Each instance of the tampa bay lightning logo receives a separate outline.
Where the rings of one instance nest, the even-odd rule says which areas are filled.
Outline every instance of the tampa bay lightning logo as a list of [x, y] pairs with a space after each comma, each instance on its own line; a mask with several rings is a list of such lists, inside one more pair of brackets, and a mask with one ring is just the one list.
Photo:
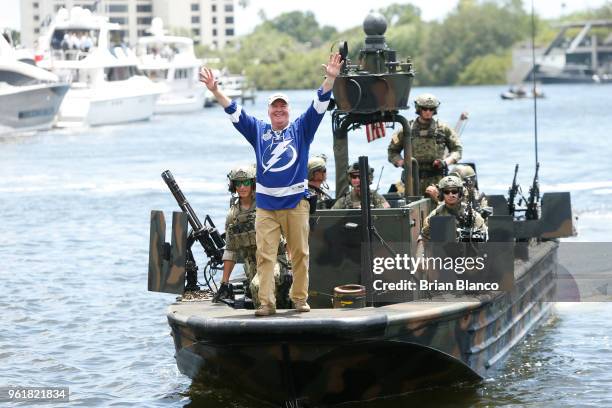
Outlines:
[[272, 143], [264, 150], [262, 157], [262, 161], [264, 169], [264, 173], [269, 172], [281, 172], [291, 167], [297, 159], [297, 153], [295, 149], [291, 144], [292, 139], [288, 139], [286, 140], [281, 140], [277, 143]]

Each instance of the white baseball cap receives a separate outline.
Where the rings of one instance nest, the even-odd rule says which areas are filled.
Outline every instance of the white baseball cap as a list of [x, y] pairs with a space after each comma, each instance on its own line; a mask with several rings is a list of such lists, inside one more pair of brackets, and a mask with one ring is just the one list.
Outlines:
[[287, 104], [289, 104], [289, 100], [288, 96], [282, 93], [275, 93], [268, 98], [268, 105], [272, 105], [276, 100], [282, 100]]

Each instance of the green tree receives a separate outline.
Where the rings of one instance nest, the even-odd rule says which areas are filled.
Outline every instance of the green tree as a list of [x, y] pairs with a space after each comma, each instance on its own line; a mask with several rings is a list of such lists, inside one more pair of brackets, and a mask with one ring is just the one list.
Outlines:
[[[308, 88], [321, 77], [319, 71], [317, 76], [317, 70], [325, 59], [320, 56], [327, 54], [322, 49], [309, 50], [307, 46], [298, 42], [292, 37], [287, 34], [279, 32], [268, 24], [262, 24], [256, 28], [252, 34], [241, 38], [235, 49], [225, 50], [222, 55], [223, 64], [232, 72], [240, 73], [244, 72], [255, 85], [259, 89]], [[318, 64], [311, 66], [311, 61], [318, 58]]]
[[169, 33], [172, 35], [177, 36], [188, 37], [192, 38], [192, 34], [191, 32], [188, 28], [182, 27], [174, 26], [169, 28]]
[[506, 83], [506, 72], [511, 68], [512, 62], [511, 53], [508, 52], [502, 55], [497, 55], [491, 54], [475, 58], [460, 74], [457, 83], [463, 85], [501, 84]]
[[[393, 4], [379, 10], [389, 20], [385, 39], [389, 47], [396, 50], [398, 58], [402, 60], [411, 57], [416, 73], [415, 84], [424, 85], [504, 83], [507, 68], [511, 65], [511, 48], [521, 42], [531, 38], [531, 16], [524, 10], [522, 0], [460, 0], [456, 8], [441, 22], [423, 22], [419, 8], [409, 4]], [[337, 50], [342, 40], [349, 43], [349, 58], [352, 64], [357, 64], [360, 50], [364, 47], [364, 35], [361, 22], [350, 29], [339, 33], [332, 27], [319, 25], [311, 12], [294, 11], [269, 20], [262, 11], [261, 16], [262, 21], [251, 34], [238, 38], [234, 47], [227, 47], [219, 52], [198, 47], [198, 55], [220, 58], [219, 67], [228, 67], [232, 73], [245, 72], [259, 89], [300, 88], [313, 88], [321, 82], [320, 64], [324, 62], [331, 51]], [[558, 29], [549, 21], [536, 18], [536, 42], [538, 46], [546, 45], [556, 36]], [[612, 18], [612, 2], [608, 1], [606, 5], [597, 9], [564, 17], [564, 19]]]
[[269, 21], [268, 23], [279, 32], [288, 34], [299, 42], [311, 45], [315, 47], [319, 46], [324, 42], [329, 40], [336, 32], [335, 28], [328, 26], [320, 28], [313, 13], [309, 11], [304, 12], [300, 11], [292, 11], [294, 12], [284, 13]]
[[12, 40], [13, 45], [20, 45], [21, 43], [21, 36], [20, 31], [14, 30], [10, 29], [12, 30], [9, 30], [9, 34]]
[[526, 37], [529, 29], [529, 17], [523, 9], [521, 0], [491, 0], [478, 3], [474, 0], [461, 0], [455, 10], [441, 23], [433, 23], [425, 47], [426, 75], [433, 82], [437, 84], [452, 84], [456, 83], [460, 74], [475, 58], [485, 56], [489, 54], [499, 54], [509, 49], [514, 43]]
[[379, 11], [387, 20], [388, 24], [393, 25], [399, 25], [417, 23], [421, 22], [421, 9], [411, 4], [401, 4], [395, 3], [390, 5], [385, 8], [380, 9]]

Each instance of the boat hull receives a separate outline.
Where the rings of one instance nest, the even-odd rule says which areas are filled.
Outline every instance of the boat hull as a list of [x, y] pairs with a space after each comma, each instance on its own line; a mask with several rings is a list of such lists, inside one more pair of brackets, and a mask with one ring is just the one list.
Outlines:
[[4, 92], [0, 92], [0, 127], [3, 132], [43, 130], [52, 127], [61, 104], [69, 88], [69, 84], [41, 84], [18, 87], [12, 87]]
[[170, 306], [168, 317], [175, 343], [177, 364], [181, 372], [194, 379], [240, 385], [241, 392], [274, 403], [296, 400], [319, 404], [376, 399], [455, 382], [473, 380], [484, 377], [501, 364], [512, 347], [550, 314], [555, 294], [556, 258], [557, 243], [546, 241], [529, 249], [529, 260], [515, 263], [516, 285], [512, 292], [495, 292], [478, 296], [439, 296], [427, 301], [401, 303], [374, 308], [352, 309], [313, 309], [309, 314], [298, 314], [293, 311], [280, 311], [274, 317], [254, 318], [251, 311], [233, 309], [206, 301], [176, 303]]
[[590, 83], [594, 83], [601, 82], [590, 76], [568, 75], [558, 74], [560, 75], [555, 75], [547, 76], [543, 75], [539, 76], [536, 76], [537, 80], [543, 84], [569, 84]]
[[60, 110], [57, 126], [61, 127], [82, 126], [80, 125], [99, 126], [124, 123], [147, 120], [153, 115], [155, 103], [159, 95], [158, 93], [148, 93], [137, 95], [118, 95], [114, 97], [92, 97], [88, 90], [71, 90]]
[[154, 114], [164, 114], [187, 113], [195, 112], [202, 110], [205, 102], [204, 93], [195, 91], [193, 95], [187, 96], [168, 94], [170, 95], [163, 95], [158, 99], [154, 109]]

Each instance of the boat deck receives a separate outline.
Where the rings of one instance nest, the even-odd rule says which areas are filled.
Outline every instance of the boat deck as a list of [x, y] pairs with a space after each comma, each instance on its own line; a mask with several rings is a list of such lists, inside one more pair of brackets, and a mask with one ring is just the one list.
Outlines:
[[260, 317], [254, 316], [253, 310], [228, 308], [224, 303], [213, 303], [209, 300], [195, 301], [182, 301], [174, 303], [169, 307], [168, 314], [177, 320], [185, 320], [195, 316], [200, 316], [212, 319], [245, 320], [245, 321], [274, 319], [279, 321], [336, 319], [349, 320], [358, 320], [376, 315], [393, 316], [404, 318], [417, 319], [435, 314], [448, 314], [458, 310], [463, 310], [467, 307], [478, 307], [482, 300], [476, 297], [445, 295], [425, 300], [401, 303], [372, 308], [373, 307], [360, 308], [314, 309], [306, 313], [299, 313], [292, 309], [278, 309], [275, 315]]
[[[502, 292], [491, 292], [475, 296], [448, 293], [434, 296], [430, 299], [392, 304], [379, 307], [369, 307], [357, 309], [347, 308], [329, 308], [313, 309], [307, 313], [299, 313], [291, 309], [278, 309], [275, 315], [264, 317], [258, 317], [254, 316], [253, 310], [231, 308], [222, 303], [213, 303], [208, 299], [192, 301], [179, 301], [169, 306], [168, 311], [168, 318], [177, 322], [186, 324], [188, 320], [198, 319], [212, 321], [224, 321], [228, 324], [234, 324], [243, 321], [245, 325], [259, 325], [272, 326], [269, 322], [274, 322], [274, 326], [290, 326], [296, 322], [321, 322], [335, 320], [341, 321], [347, 324], [362, 324], [369, 320], [383, 318], [388, 321], [398, 320], [418, 321], [422, 319], [429, 319], [433, 316], [449, 316], [467, 309], [474, 309], [498, 295]], [[515, 280], [520, 279], [531, 267], [542, 259], [552, 249], [556, 247], [558, 243], [552, 241], [529, 247], [529, 260], [516, 260], [514, 268]]]

